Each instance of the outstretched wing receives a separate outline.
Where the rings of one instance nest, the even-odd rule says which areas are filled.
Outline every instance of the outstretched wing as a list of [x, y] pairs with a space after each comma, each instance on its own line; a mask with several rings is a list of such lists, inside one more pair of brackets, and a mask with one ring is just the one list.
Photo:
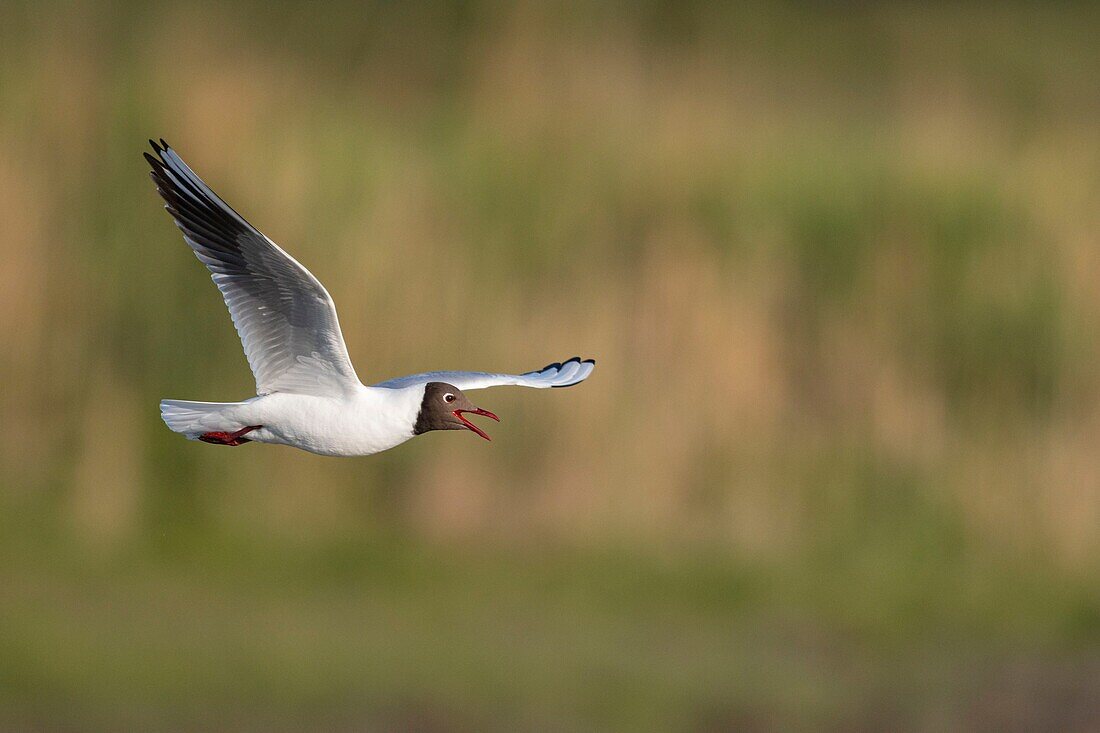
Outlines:
[[228, 206], [161, 139], [160, 144], [150, 141], [156, 155], [144, 154], [152, 168], [151, 175], [168, 210], [198, 259], [208, 268], [227, 305], [255, 378], [257, 395], [279, 392], [326, 395], [343, 393], [360, 384], [347, 352], [333, 301], [323, 286], [310, 272]]
[[538, 388], [552, 388], [572, 386], [586, 379], [594, 369], [595, 363], [593, 359], [582, 360], [577, 356], [562, 363], [553, 363], [539, 370], [516, 375], [475, 372], [445, 371], [431, 372], [397, 378], [378, 383], [374, 387], [397, 389], [430, 382], [444, 382], [465, 391], [497, 386], [511, 385]]

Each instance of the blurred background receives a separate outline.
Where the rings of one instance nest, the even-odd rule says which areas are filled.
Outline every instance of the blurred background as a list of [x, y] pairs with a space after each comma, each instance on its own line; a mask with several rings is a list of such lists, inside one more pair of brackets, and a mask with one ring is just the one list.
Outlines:
[[[663, 2], [346, 2], [327, 6], [199, 2], [7, 3], [0, 6], [0, 730], [663, 730], [1097, 730], [1100, 716], [1100, 11], [1086, 3], [843, 4]], [[162, 209], [140, 154], [162, 136], [235, 208], [309, 267], [333, 293], [357, 371], [371, 381], [433, 368], [525, 371], [578, 353], [600, 361], [592, 380], [566, 391], [487, 390], [478, 402], [504, 417], [490, 445], [463, 433], [435, 433], [369, 459], [331, 459], [259, 444], [233, 450], [186, 442], [160, 424], [159, 398], [235, 401], [253, 395], [253, 381], [220, 297]]]

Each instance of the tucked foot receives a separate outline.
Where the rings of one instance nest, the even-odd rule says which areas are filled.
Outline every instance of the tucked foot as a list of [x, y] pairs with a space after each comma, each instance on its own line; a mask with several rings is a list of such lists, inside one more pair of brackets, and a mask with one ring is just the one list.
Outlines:
[[248, 426], [233, 432], [208, 432], [199, 436], [198, 440], [213, 444], [232, 446], [238, 446], [251, 441], [251, 440], [242, 436], [255, 430], [262, 428], [263, 426], [258, 425], [254, 426]]

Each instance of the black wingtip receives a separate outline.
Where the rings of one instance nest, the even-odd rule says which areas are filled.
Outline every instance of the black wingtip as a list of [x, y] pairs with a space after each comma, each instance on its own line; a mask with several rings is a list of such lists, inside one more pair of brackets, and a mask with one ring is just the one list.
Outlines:
[[582, 363], [592, 364], [593, 366], [596, 364], [596, 360], [592, 358], [590, 358], [582, 361]]
[[154, 140], [150, 139], [149, 142], [155, 154], [155, 155], [148, 152], [143, 152], [143, 156], [155, 173], [165, 169], [166, 164], [163, 158], [163, 151]]

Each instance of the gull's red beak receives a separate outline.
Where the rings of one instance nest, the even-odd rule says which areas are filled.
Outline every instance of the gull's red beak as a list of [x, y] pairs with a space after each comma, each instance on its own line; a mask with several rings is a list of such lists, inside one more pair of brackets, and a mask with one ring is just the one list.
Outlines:
[[486, 440], [491, 441], [490, 436], [463, 416], [463, 412], [491, 418], [499, 423], [499, 417], [487, 410], [477, 408], [472, 410], [466, 410], [458, 409], [453, 412], [454, 416], [466, 425], [467, 428]]

